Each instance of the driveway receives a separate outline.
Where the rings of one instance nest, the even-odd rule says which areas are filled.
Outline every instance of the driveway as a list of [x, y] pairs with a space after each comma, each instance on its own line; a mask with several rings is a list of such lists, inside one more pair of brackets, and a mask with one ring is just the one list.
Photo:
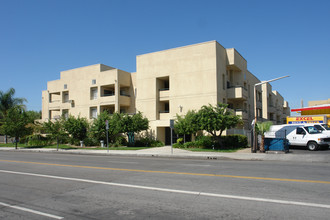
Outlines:
[[316, 151], [310, 151], [306, 149], [308, 148], [304, 147], [294, 146], [290, 146], [290, 153], [297, 154], [320, 154], [324, 155], [325, 154], [329, 154], [330, 156], [330, 152], [329, 148], [325, 149], [321, 149]]

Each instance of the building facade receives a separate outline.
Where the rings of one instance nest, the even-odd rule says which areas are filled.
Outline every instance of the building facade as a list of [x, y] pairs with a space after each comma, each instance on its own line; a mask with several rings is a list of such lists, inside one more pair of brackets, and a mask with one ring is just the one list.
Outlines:
[[[51, 119], [70, 114], [91, 119], [96, 117], [101, 111], [133, 113], [139, 111], [150, 120], [150, 129], [149, 133], [168, 145], [170, 134], [169, 121], [179, 115], [185, 115], [188, 110], [198, 110], [204, 105], [222, 103], [226, 103], [235, 115], [240, 115], [243, 120], [244, 124], [237, 128], [243, 131], [251, 129], [251, 123], [254, 117], [254, 85], [261, 81], [247, 70], [247, 61], [233, 48], [227, 49], [215, 41], [206, 42], [137, 56], [136, 61], [136, 72], [131, 73], [100, 64], [75, 69], [61, 72], [61, 79], [48, 82], [47, 90], [42, 92], [42, 116], [43, 120]], [[257, 101], [256, 105], [258, 120], [270, 120], [277, 124], [282, 124], [290, 113], [289, 105], [277, 91], [272, 91], [271, 84], [267, 83], [257, 87]]]

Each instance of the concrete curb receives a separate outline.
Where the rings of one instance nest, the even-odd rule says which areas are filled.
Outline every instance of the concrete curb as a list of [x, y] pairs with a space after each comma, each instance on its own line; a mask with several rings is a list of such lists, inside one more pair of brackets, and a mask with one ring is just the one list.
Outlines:
[[260, 154], [244, 153], [223, 153], [195, 152], [183, 151], [171, 153], [158, 152], [136, 151], [133, 152], [125, 150], [126, 151], [118, 151], [110, 150], [109, 154], [106, 150], [64, 150], [60, 149], [58, 152], [56, 149], [18, 149], [1, 147], [0, 151], [21, 152], [44, 153], [72, 154], [83, 155], [115, 156], [132, 157], [143, 157], [166, 158], [191, 159], [212, 160], [228, 160], [263, 161], [288, 161], [297, 162], [320, 163], [330, 163], [330, 158], [328, 155], [324, 155], [300, 154], [298, 155], [278, 153]]

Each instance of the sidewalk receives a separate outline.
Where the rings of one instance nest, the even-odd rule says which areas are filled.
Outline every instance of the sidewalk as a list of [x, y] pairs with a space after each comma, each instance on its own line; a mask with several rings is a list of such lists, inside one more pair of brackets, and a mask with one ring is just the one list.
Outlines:
[[75, 149], [66, 150], [62, 149], [57, 150], [51, 148], [43, 149], [45, 148], [24, 149], [20, 149], [16, 150], [12, 147], [0, 147], [0, 151], [8, 151], [31, 152], [58, 153], [93, 155], [125, 156], [151, 157], [168, 158], [175, 158], [198, 159], [222, 160], [224, 159], [241, 160], [264, 161], [282, 161], [305, 162], [310, 162], [329, 163], [330, 159], [329, 155], [315, 154], [310, 154], [307, 150], [306, 154], [297, 154], [289, 153], [285, 154], [281, 152], [257, 153], [252, 154], [249, 148], [244, 149], [234, 153], [205, 152], [195, 152], [179, 149], [174, 148], [172, 153], [171, 146], [167, 146], [161, 147], [147, 149], [137, 150], [97, 150]]

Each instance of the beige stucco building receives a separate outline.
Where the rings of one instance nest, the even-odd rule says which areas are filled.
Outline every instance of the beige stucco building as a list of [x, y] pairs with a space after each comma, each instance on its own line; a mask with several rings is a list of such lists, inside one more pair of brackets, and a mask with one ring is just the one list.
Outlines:
[[[215, 41], [206, 42], [137, 56], [136, 62], [137, 66], [135, 74], [100, 64], [75, 69], [61, 72], [61, 79], [48, 82], [47, 90], [42, 92], [42, 119], [46, 120], [70, 114], [91, 119], [104, 110], [131, 113], [141, 111], [150, 121], [150, 129], [149, 133], [153, 135], [168, 145], [170, 134], [169, 124], [171, 119], [175, 119], [177, 114], [183, 115], [189, 110], [198, 110], [201, 106], [210, 104], [215, 105], [220, 102], [227, 103], [234, 113], [242, 117], [245, 124], [235, 130], [228, 131], [228, 133], [249, 130], [254, 116], [254, 84], [261, 81], [247, 70], [247, 61], [233, 48], [227, 49]], [[288, 104], [277, 91], [272, 91], [271, 84], [267, 83], [257, 87], [257, 109], [259, 120], [272, 120], [275, 124], [283, 123], [290, 112]]]

